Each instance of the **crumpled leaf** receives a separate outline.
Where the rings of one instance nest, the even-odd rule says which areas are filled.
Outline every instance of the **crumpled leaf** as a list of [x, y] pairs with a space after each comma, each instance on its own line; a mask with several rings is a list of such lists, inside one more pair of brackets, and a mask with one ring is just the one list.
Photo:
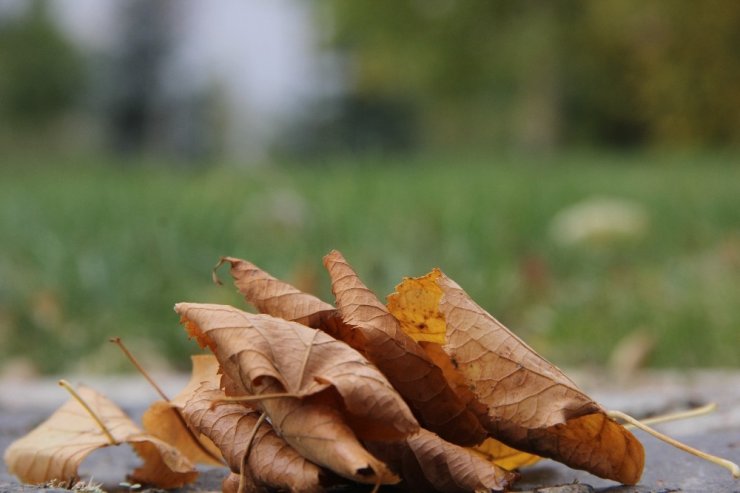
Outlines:
[[175, 408], [182, 408], [204, 382], [211, 382], [217, 386], [220, 379], [217, 360], [212, 354], [191, 355], [192, 367], [191, 377], [185, 388], [169, 402], [163, 401], [154, 401], [142, 416], [142, 425], [148, 433], [175, 447], [192, 462], [210, 465], [222, 466], [221, 454], [218, 448], [206, 437], [198, 437], [198, 443], [194, 440], [194, 436], [188, 432], [185, 421], [178, 415]]
[[[6, 451], [4, 457], [9, 471], [25, 483], [41, 484], [54, 480], [71, 482], [77, 479], [79, 466], [90, 453], [111, 444], [98, 425], [78, 401], [71, 399], [31, 432], [11, 444]], [[93, 389], [82, 386], [76, 390], [81, 397], [101, 420], [118, 443], [128, 443], [143, 460], [143, 465], [134, 471], [130, 477], [134, 481], [162, 488], [172, 488], [181, 486], [194, 480], [197, 474], [190, 461], [175, 448], [160, 440], [143, 432], [117, 405]]]
[[330, 275], [338, 309], [345, 324], [362, 334], [363, 346], [356, 348], [378, 367], [410, 405], [424, 427], [438, 434], [446, 440], [462, 445], [472, 445], [480, 443], [486, 437], [486, 432], [481, 425], [474, 410], [467, 406], [475, 404], [463, 395], [454, 391], [442, 371], [422, 348], [402, 330], [397, 320], [362, 282], [340, 253], [334, 250], [324, 258], [324, 264]]
[[425, 347], [429, 350], [441, 344], [451, 363], [480, 403], [486, 406], [486, 414], [480, 418], [492, 436], [517, 449], [554, 459], [575, 468], [587, 470], [595, 475], [633, 485], [640, 479], [644, 463], [644, 450], [639, 441], [625, 428], [606, 416], [605, 411], [585, 394], [556, 367], [544, 359], [473, 301], [457, 284], [437, 269], [426, 276], [405, 280], [389, 298], [389, 307], [406, 331], [417, 332], [430, 328]]
[[304, 457], [352, 480], [365, 483], [395, 483], [398, 479], [385, 466], [362, 447], [356, 438], [385, 440], [400, 439], [417, 430], [418, 426], [407, 406], [379, 371], [347, 345], [322, 332], [300, 324], [264, 315], [252, 315], [229, 306], [181, 303], [175, 306], [189, 333], [214, 352], [224, 373], [241, 393], [255, 396], [276, 394], [280, 397], [259, 399], [257, 405], [268, 414], [275, 430]]
[[[205, 382], [197, 390], [183, 408], [183, 413], [190, 424], [201, 433], [211, 439], [222, 452], [231, 470], [237, 477], [224, 480], [224, 490], [233, 487], [234, 480], [237, 486], [243, 457], [250, 437], [261, 413], [255, 408], [238, 403], [221, 403], [212, 408], [213, 404], [225, 398], [225, 394], [211, 382]], [[249, 471], [251, 478], [257, 485], [295, 492], [315, 492], [322, 491], [322, 477], [326, 475], [319, 467], [302, 457], [284, 440], [276, 434], [269, 423], [265, 421], [259, 427], [254, 437], [248, 460]]]
[[401, 443], [388, 444], [370, 443], [367, 447], [397, 470], [410, 490], [423, 492], [434, 491], [449, 493], [458, 493], [474, 491], [503, 491], [516, 478], [515, 474], [504, 471], [469, 449], [447, 442], [437, 435], [425, 429], [421, 429]]

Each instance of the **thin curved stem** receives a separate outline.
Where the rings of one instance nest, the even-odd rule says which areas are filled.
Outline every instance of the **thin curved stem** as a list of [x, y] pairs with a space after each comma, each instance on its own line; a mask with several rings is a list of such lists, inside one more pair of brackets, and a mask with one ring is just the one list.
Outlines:
[[247, 462], [256, 436], [257, 431], [266, 418], [266, 414], [262, 413], [255, 424], [248, 439], [246, 448], [241, 462], [239, 487], [238, 488], [238, 493], [246, 493], [246, 488], [247, 474], [249, 470]]
[[[716, 410], [716, 403], [710, 403], [703, 406], [679, 412], [655, 416], [650, 418], [640, 420], [641, 423], [645, 425], [651, 425], [696, 417], [711, 413]], [[631, 424], [625, 424], [625, 428], [635, 428], [635, 426]]]
[[679, 449], [725, 468], [729, 470], [735, 479], [740, 478], [740, 466], [726, 459], [715, 456], [689, 446], [657, 431], [634, 418], [620, 411], [607, 411], [609, 417], [623, 420], [663, 441]]
[[70, 395], [80, 404], [99, 427], [108, 440], [111, 445], [119, 445], [119, 443], [112, 435], [106, 426], [100, 418], [90, 407], [71, 385], [66, 380], [62, 379], [57, 383], [71, 394]]
[[[170, 399], [151, 377], [125, 345], [120, 337], [113, 337], [108, 340], [117, 345], [132, 364], [154, 389], [165, 402], [170, 403]], [[220, 463], [225, 464], [224, 460], [207, 448], [186, 421], [180, 409], [175, 406], [171, 406], [170, 408], [182, 426], [186, 431], [191, 440], [201, 452], [213, 460]]]

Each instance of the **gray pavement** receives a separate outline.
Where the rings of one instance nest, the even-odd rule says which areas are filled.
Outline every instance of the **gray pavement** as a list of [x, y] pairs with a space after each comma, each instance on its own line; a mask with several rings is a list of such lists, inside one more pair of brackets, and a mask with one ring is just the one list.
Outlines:
[[[608, 409], [618, 409], [640, 418], [670, 412], [709, 402], [716, 402], [719, 409], [707, 416], [655, 426], [661, 431], [703, 450], [740, 463], [740, 371], [645, 372], [627, 381], [617, 382], [598, 372], [573, 371], [568, 372], [583, 389]], [[677, 450], [639, 431], [634, 431], [647, 450], [645, 471], [639, 486], [629, 487], [600, 479], [582, 471], [576, 471], [552, 461], [544, 461], [523, 471], [521, 480], [515, 485], [515, 490], [548, 493], [587, 493], [592, 491], [604, 493], [691, 492], [740, 493], [740, 480], [733, 480], [728, 471]], [[67, 399], [65, 391], [57, 386], [56, 379], [14, 380], [0, 380], [0, 451], [43, 420], [59, 405]], [[143, 380], [135, 376], [120, 377], [67, 377], [73, 383], [84, 383], [103, 392], [136, 419], [156, 396]], [[124, 446], [95, 451], [81, 468], [83, 478], [93, 477], [94, 481], [103, 483], [106, 490], [129, 491], [118, 485], [136, 462], [135, 456]], [[194, 485], [182, 490], [192, 492], [220, 490], [221, 471], [210, 470]], [[4, 462], [0, 465], [0, 492], [18, 493], [38, 490], [20, 485], [7, 471]], [[186, 376], [160, 375], [155, 377], [171, 396], [186, 382]]]

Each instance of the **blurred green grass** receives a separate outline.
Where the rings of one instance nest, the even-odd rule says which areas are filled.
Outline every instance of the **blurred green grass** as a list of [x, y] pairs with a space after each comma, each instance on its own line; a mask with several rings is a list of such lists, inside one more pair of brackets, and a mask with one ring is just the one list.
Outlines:
[[[347, 160], [241, 168], [222, 166], [201, 170], [121, 165], [100, 160], [42, 163], [6, 158], [0, 174], [0, 360], [8, 363], [24, 357], [44, 372], [83, 370], [118, 371], [127, 367], [106, 339], [119, 335], [144, 359], [185, 368], [195, 347], [180, 327], [171, 306], [180, 300], [242, 305], [233, 288], [213, 286], [209, 271], [222, 254], [242, 257], [331, 301], [320, 258], [332, 248], [340, 249], [370, 287], [383, 299], [405, 275], [422, 275], [437, 265], [466, 289], [476, 301], [559, 366], [604, 365], [621, 338], [639, 329], [651, 335], [657, 343], [647, 363], [659, 367], [740, 366], [740, 171], [735, 156], [709, 155], [682, 156], [585, 154], [562, 155], [545, 159], [531, 157], [427, 156], [412, 158]], [[641, 207], [649, 222], [644, 234], [625, 239], [564, 245], [552, 235], [553, 219], [560, 210], [590, 197], [617, 197]]]

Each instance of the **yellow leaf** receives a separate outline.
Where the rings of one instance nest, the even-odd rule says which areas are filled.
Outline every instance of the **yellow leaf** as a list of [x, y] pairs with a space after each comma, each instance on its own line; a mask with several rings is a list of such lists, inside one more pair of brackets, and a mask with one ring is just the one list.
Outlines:
[[417, 342], [423, 341], [436, 343], [441, 345], [445, 343], [446, 325], [444, 318], [439, 312], [438, 308], [442, 293], [441, 289], [433, 282], [441, 274], [437, 269], [427, 276], [419, 278], [407, 278], [398, 286], [396, 295], [388, 297], [387, 308], [399, 322], [403, 331]]

